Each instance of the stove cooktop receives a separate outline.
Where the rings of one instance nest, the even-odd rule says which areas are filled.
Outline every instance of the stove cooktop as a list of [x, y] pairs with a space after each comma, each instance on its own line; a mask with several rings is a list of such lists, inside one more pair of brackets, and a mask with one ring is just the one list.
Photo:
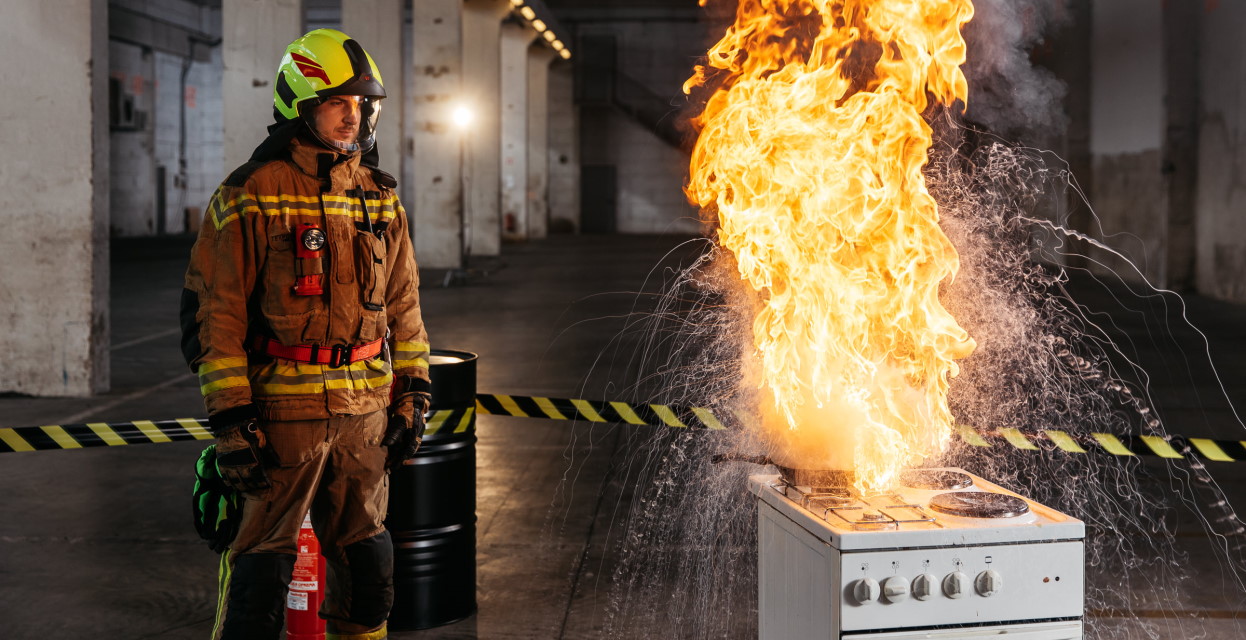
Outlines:
[[907, 471], [901, 478], [901, 486], [891, 493], [863, 497], [848, 487], [807, 487], [787, 484], [778, 475], [756, 475], [749, 478], [750, 491], [794, 521], [834, 546], [844, 549], [980, 544], [985, 541], [1000, 542], [1047, 541], [1084, 538], [1084, 526], [1081, 521], [1027, 499], [961, 469], [946, 468]]

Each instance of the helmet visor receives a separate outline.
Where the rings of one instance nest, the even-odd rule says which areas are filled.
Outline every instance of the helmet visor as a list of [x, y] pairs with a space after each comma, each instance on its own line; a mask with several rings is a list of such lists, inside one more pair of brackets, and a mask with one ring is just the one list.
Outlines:
[[344, 153], [360, 152], [365, 153], [375, 145], [375, 132], [381, 109], [380, 98], [369, 96], [330, 96], [316, 101], [308, 101], [301, 105], [300, 111], [308, 127], [322, 144], [330, 149]]

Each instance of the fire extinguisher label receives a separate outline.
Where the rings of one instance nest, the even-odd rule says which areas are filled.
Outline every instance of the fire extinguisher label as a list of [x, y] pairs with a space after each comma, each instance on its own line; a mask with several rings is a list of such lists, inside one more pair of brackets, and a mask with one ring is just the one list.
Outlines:
[[308, 594], [306, 593], [295, 591], [289, 591], [287, 597], [287, 608], [293, 610], [304, 611], [308, 611]]
[[[302, 581], [294, 580], [289, 583], [289, 588], [291, 592], [295, 591], [312, 592], [318, 590], [318, 581], [314, 580], [310, 581]], [[307, 597], [305, 593], [303, 597]]]

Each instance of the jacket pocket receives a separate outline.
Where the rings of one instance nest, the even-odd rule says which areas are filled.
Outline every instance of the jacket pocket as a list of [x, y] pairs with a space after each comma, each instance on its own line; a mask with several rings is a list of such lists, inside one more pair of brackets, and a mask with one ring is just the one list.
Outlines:
[[287, 229], [273, 231], [268, 237], [267, 250], [262, 275], [263, 294], [262, 299], [262, 310], [266, 316], [277, 316], [305, 314], [314, 308], [319, 296], [300, 296], [292, 293], [296, 280], [296, 255], [294, 244], [293, 232]]
[[314, 457], [324, 442], [326, 430], [322, 427], [318, 428], [317, 421], [277, 421], [263, 425], [271, 460], [276, 466], [285, 468], [298, 466], [306, 463]]
[[386, 285], [386, 249], [384, 240], [371, 233], [361, 232], [356, 234], [357, 272], [359, 276], [362, 306], [369, 311], [381, 311], [384, 307]]

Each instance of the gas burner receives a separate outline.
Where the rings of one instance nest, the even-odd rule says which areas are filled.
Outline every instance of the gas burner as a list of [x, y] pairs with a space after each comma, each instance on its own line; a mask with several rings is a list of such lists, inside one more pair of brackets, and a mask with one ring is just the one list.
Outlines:
[[906, 487], [924, 490], [942, 490], [947, 491], [961, 489], [971, 486], [973, 482], [970, 476], [959, 472], [940, 470], [909, 470], [901, 473], [901, 483]]
[[1019, 516], [1029, 512], [1029, 505], [1020, 498], [1003, 494], [979, 491], [941, 493], [930, 500], [929, 507], [936, 511], [955, 516], [974, 518], [1009, 518]]

